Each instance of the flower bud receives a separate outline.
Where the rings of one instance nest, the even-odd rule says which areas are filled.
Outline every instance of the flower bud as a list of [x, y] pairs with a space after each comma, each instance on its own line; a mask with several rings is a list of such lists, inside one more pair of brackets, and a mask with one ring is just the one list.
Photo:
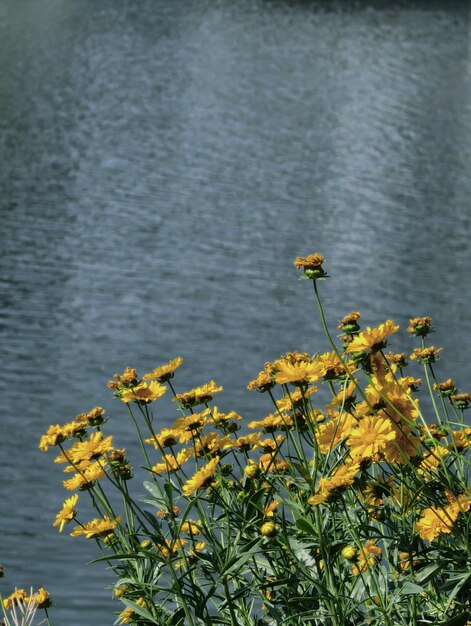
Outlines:
[[271, 521], [270, 521], [263, 523], [260, 529], [260, 534], [266, 537], [273, 537], [276, 535], [277, 531], [275, 523]]
[[353, 561], [356, 560], [357, 556], [358, 550], [353, 546], [348, 545], [343, 548], [341, 552], [342, 557], [349, 561]]

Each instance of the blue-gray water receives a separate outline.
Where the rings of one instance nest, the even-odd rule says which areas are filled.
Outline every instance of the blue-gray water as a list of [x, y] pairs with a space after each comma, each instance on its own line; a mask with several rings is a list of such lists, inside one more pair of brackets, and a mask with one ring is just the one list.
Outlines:
[[[0, 561], [8, 568], [0, 590], [8, 594], [14, 586], [45, 585], [54, 596], [53, 626], [105, 626], [113, 622], [112, 611], [121, 609], [111, 598], [101, 565], [83, 565], [96, 555], [92, 543], [58, 534], [51, 524], [64, 496], [61, 472], [36, 446], [48, 424], [66, 421], [100, 403], [112, 412], [109, 430], [139, 463], [124, 410], [111, 399], [106, 380], [129, 364], [143, 372], [179, 354], [186, 359], [177, 383], [182, 389], [214, 379], [226, 389], [218, 404], [248, 417], [263, 416], [269, 408], [263, 397], [244, 390], [266, 360], [292, 349], [328, 349], [319, 325], [309, 283], [297, 282], [293, 258], [316, 251], [325, 253], [330, 279], [321, 286], [331, 324], [353, 308], [361, 309], [363, 322], [374, 325], [392, 316], [404, 330], [410, 316], [431, 314], [437, 329], [436, 344], [445, 346], [438, 374], [455, 378], [468, 391], [471, 323], [469, 314], [470, 262], [469, 232], [471, 187], [470, 8], [468, 1], [379, 2], [250, 0], [100, 0], [0, 0], [0, 25], [1, 358], [2, 463], [0, 487]], [[415, 344], [405, 335], [394, 340], [393, 348], [411, 349]], [[168, 424], [176, 416], [166, 405], [161, 424]]]

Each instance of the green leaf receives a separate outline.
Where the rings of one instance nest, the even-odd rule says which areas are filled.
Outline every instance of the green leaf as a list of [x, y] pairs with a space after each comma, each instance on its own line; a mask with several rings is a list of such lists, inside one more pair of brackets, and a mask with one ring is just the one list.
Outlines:
[[121, 598], [121, 600], [126, 606], [130, 608], [137, 614], [151, 621], [152, 623], [154, 620], [154, 616], [147, 610], [145, 608], [138, 605], [136, 603], [124, 598]]
[[469, 611], [466, 611], [450, 619], [445, 622], [441, 622], [439, 626], [466, 626], [467, 623], [471, 615]]
[[295, 523], [297, 529], [311, 536], [317, 536], [317, 531], [315, 527], [308, 521], [304, 518], [298, 518]]
[[415, 573], [415, 578], [417, 582], [422, 583], [427, 583], [436, 573], [442, 569], [442, 563], [435, 563], [427, 566], [421, 569]]
[[398, 590], [398, 595], [401, 596], [409, 595], [422, 594], [424, 591], [423, 587], [409, 581], [405, 581]]

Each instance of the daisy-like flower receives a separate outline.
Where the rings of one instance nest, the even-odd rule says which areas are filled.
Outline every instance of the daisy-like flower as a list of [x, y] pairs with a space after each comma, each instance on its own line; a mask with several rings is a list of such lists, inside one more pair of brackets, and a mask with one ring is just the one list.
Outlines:
[[69, 522], [74, 519], [77, 513], [75, 506], [76, 507], [78, 500], [78, 495], [75, 494], [69, 498], [64, 501], [61, 511], [57, 514], [53, 526], [59, 526], [59, 532], [62, 532], [65, 525]]
[[347, 386], [344, 382], [341, 387], [337, 394], [333, 397], [331, 401], [325, 408], [332, 409], [341, 406], [346, 410], [350, 410], [355, 402], [356, 380], [351, 380]]
[[260, 457], [259, 462], [259, 466], [262, 471], [269, 473], [283, 473], [288, 471], [290, 467], [289, 462], [283, 459], [278, 458], [278, 457], [271, 453], [265, 453]]
[[382, 450], [382, 454], [385, 460], [390, 463], [398, 463], [403, 464], [408, 462], [411, 458], [416, 457], [419, 452], [421, 442], [420, 438], [412, 435], [409, 429], [403, 429], [403, 432], [397, 430], [395, 439], [387, 442]]
[[96, 518], [81, 526], [76, 526], [70, 534], [73, 536], [84, 536], [88, 539], [108, 536], [114, 533], [114, 530], [121, 520], [121, 515], [114, 519], [110, 519], [106, 514], [101, 518]]
[[74, 421], [61, 425], [58, 424], [49, 426], [48, 430], [45, 435], [42, 436], [40, 440], [39, 449], [44, 452], [53, 447], [62, 443], [69, 437], [82, 435], [86, 435], [85, 427], [83, 422]]
[[126, 367], [123, 374], [114, 374], [114, 380], [110, 380], [107, 384], [108, 387], [114, 390], [118, 390], [119, 388], [126, 387], [134, 386], [138, 384], [137, 370], [133, 368]]
[[135, 402], [142, 404], [149, 404], [163, 395], [166, 391], [166, 387], [155, 381], [148, 383], [141, 383], [138, 385], [130, 388], [126, 388], [119, 391], [119, 397], [124, 403]]
[[318, 363], [309, 360], [292, 363], [285, 361], [278, 361], [275, 376], [276, 383], [281, 384], [291, 383], [295, 385], [306, 385], [309, 383], [319, 380], [321, 377], [322, 366]]
[[201, 488], [206, 486], [212, 482], [215, 474], [216, 468], [219, 462], [220, 458], [216, 456], [204, 466], [197, 471], [190, 479], [186, 481], [182, 488], [183, 495], [187, 497], [190, 496]]
[[271, 433], [280, 430], [285, 430], [294, 427], [294, 421], [292, 415], [285, 413], [277, 413], [275, 414], [270, 414], [261, 420], [249, 422], [248, 427], [252, 429], [259, 429], [266, 433]]
[[432, 319], [427, 316], [423, 317], [419, 317], [415, 318], [409, 320], [410, 325], [407, 329], [408, 332], [413, 335], [423, 337], [433, 331], [432, 324]]
[[79, 466], [80, 473], [75, 474], [72, 478], [63, 482], [63, 486], [70, 491], [91, 489], [95, 481], [105, 476], [105, 472], [102, 466], [99, 462], [94, 462], [83, 469]]
[[183, 362], [183, 357], [178, 357], [165, 364], [156, 368], [151, 372], [144, 375], [142, 380], [157, 380], [157, 382], [162, 383], [172, 379], [176, 370]]
[[343, 318], [337, 328], [348, 335], [354, 333], [358, 332], [359, 330], [358, 320], [360, 319], [360, 311], [354, 310]]
[[98, 459], [113, 448], [112, 441], [112, 435], [104, 438], [102, 432], [96, 432], [91, 434], [88, 441], [75, 443], [67, 452], [68, 459], [74, 464], [77, 464], [83, 461], [89, 461]]
[[451, 451], [455, 449], [459, 452], [467, 448], [471, 445], [471, 427], [465, 427], [461, 430], [457, 431], [452, 431], [451, 434], [453, 442], [448, 446]]
[[201, 534], [201, 520], [193, 520], [189, 518], [183, 522], [180, 529], [182, 533], [193, 535], [191, 536]]
[[152, 444], [155, 448], [160, 450], [162, 448], [171, 447], [177, 444], [179, 437], [181, 434], [180, 430], [173, 428], [163, 428], [159, 433], [155, 434], [155, 436], [145, 439], [145, 442]]
[[223, 386], [217, 386], [213, 380], [208, 383], [199, 387], [197, 387], [189, 391], [182, 394], [176, 394], [174, 400], [178, 402], [183, 409], [188, 409], [200, 404], [204, 404], [211, 401], [214, 394], [223, 390]]
[[353, 371], [354, 367], [347, 363], [345, 365], [334, 351], [315, 356], [314, 363], [318, 365], [321, 377], [325, 380], [333, 380], [345, 376], [348, 370]]
[[87, 426], [95, 427], [101, 425], [105, 420], [105, 410], [101, 407], [98, 406], [93, 408], [90, 412], [80, 414], [76, 416], [76, 421], [83, 423]]
[[177, 472], [180, 468], [193, 454], [191, 450], [183, 449], [175, 456], [173, 455], [165, 455], [163, 461], [163, 462], [157, 464], [152, 467], [152, 471], [157, 474], [163, 474], [167, 472]]
[[212, 432], [206, 435], [202, 435], [195, 441], [194, 446], [195, 453], [197, 457], [213, 457], [217, 455], [223, 456], [228, 447], [231, 447], [231, 440], [229, 435], [221, 437], [216, 433]]
[[316, 386], [312, 386], [304, 390], [298, 387], [282, 398], [276, 401], [276, 404], [278, 411], [288, 411], [303, 407], [306, 403], [305, 404], [305, 399], [309, 397], [318, 391], [318, 388]]
[[434, 383], [434, 389], [439, 391], [444, 397], [451, 396], [456, 394], [457, 389], [456, 385], [452, 379], [447, 379], [446, 381], [439, 383]]
[[350, 448], [350, 453], [353, 459], [363, 459], [372, 458], [382, 451], [388, 442], [396, 439], [396, 434], [389, 419], [379, 418], [373, 416], [363, 418], [356, 427], [352, 430], [347, 442]]
[[294, 262], [295, 267], [298, 269], [302, 268], [306, 277], [314, 280], [328, 276], [322, 267], [325, 260], [323, 256], [319, 253], [314, 253], [305, 257], [297, 257]]
[[442, 508], [438, 507], [430, 507], [422, 511], [422, 516], [416, 523], [415, 528], [421, 538], [430, 542], [433, 541], [441, 535], [446, 534], [451, 534], [454, 522], [457, 516], [454, 511], [447, 507]]
[[172, 428], [178, 435], [179, 441], [182, 443], [186, 443], [196, 436], [201, 430], [210, 420], [210, 410], [209, 408], [199, 413], [194, 413], [185, 417], [180, 418], [173, 424]]
[[460, 394], [451, 395], [450, 398], [451, 401], [454, 406], [459, 409], [462, 410], [469, 408], [471, 401], [471, 393], [462, 393]]
[[389, 361], [393, 364], [400, 368], [403, 368], [407, 366], [407, 357], [406, 353], [395, 353], [389, 352], [386, 356]]
[[364, 546], [359, 549], [357, 564], [352, 565], [352, 571], [353, 575], [358, 575], [367, 571], [376, 565], [381, 558], [382, 554], [381, 548], [375, 545], [373, 540], [369, 540]]
[[254, 446], [258, 444], [260, 440], [260, 433], [254, 433], [239, 437], [236, 439], [229, 440], [226, 446], [226, 448], [238, 449], [239, 451], [244, 452], [251, 450]]
[[27, 601], [30, 603], [34, 603], [37, 607], [41, 609], [50, 607], [52, 603], [51, 601], [50, 594], [46, 589], [40, 587], [37, 592], [31, 594]]
[[340, 491], [353, 483], [360, 469], [359, 463], [355, 463], [345, 464], [337, 467], [330, 477], [324, 477], [320, 479], [316, 493], [308, 499], [309, 504], [315, 506], [329, 500]]
[[410, 356], [409, 358], [412, 360], [417, 360], [423, 364], [430, 364], [436, 362], [439, 358], [437, 355], [444, 349], [442, 348], [437, 349], [433, 346], [423, 348], [416, 348]]
[[231, 412], [225, 413], [221, 412], [217, 406], [214, 406], [213, 411], [209, 413], [210, 416], [213, 422], [217, 425], [223, 424], [227, 423], [231, 421], [241, 421], [242, 417], [234, 411], [229, 411]]
[[398, 381], [399, 385], [404, 388], [408, 392], [417, 392], [424, 382], [419, 378], [415, 378], [411, 376], [401, 377]]
[[27, 601], [28, 595], [24, 589], [21, 588], [16, 590], [6, 598], [3, 599], [3, 606], [6, 610], [10, 609], [19, 603], [19, 602], [24, 603]]
[[442, 465], [444, 457], [449, 454], [448, 449], [444, 446], [436, 446], [433, 448], [431, 448], [429, 452], [423, 456], [423, 458], [420, 464], [417, 469], [419, 473], [430, 479], [434, 477], [434, 472]]
[[264, 370], [258, 373], [257, 378], [251, 381], [247, 386], [247, 390], [256, 390], [262, 393], [266, 392], [273, 388], [275, 384], [272, 373], [271, 371]]
[[388, 337], [399, 330], [399, 326], [395, 324], [393, 320], [387, 320], [385, 323], [381, 324], [376, 328], [367, 327], [364, 331], [360, 332], [348, 345], [345, 352], [352, 353], [359, 353], [367, 351], [375, 352], [386, 347]]
[[337, 412], [328, 423], [320, 425], [320, 426], [316, 434], [317, 443], [318, 443], [320, 451], [324, 454], [341, 442], [345, 440], [351, 433], [356, 423], [353, 417], [347, 413], [342, 413], [340, 416]]

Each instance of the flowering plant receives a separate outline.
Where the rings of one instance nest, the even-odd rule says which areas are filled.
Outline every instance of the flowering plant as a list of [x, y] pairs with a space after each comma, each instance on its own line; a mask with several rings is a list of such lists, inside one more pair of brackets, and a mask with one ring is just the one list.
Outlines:
[[[175, 391], [173, 378], [183, 359], [177, 358], [142, 376], [129, 367], [107, 384], [125, 405], [135, 428], [148, 477], [144, 485], [147, 495], [139, 500], [129, 487], [134, 474], [125, 449], [114, 448], [112, 437], [104, 434], [105, 412], [99, 406], [64, 425], [52, 425], [40, 441], [40, 449], [60, 448], [56, 463], [66, 463], [64, 487], [75, 494], [66, 499], [54, 523], [61, 530], [74, 520], [72, 535], [94, 540], [117, 577], [113, 592], [125, 604], [116, 621], [120, 624], [180, 626], [220, 625], [239, 626], [321, 626], [424, 626], [428, 624], [462, 626], [471, 624], [471, 582], [469, 449], [471, 434], [463, 419], [471, 394], [459, 393], [453, 380], [438, 381], [435, 372], [440, 350], [425, 343], [433, 329], [430, 317], [411, 319], [408, 331], [421, 343], [410, 355], [384, 351], [399, 327], [390, 319], [375, 328], [360, 329], [360, 312], [353, 311], [340, 320], [338, 342], [328, 329], [317, 282], [328, 278], [319, 253], [294, 261], [303, 279], [311, 281], [330, 351], [314, 355], [293, 351], [268, 364], [247, 386], [267, 398], [267, 417], [246, 424], [236, 411], [224, 411], [214, 404], [214, 396], [223, 390], [213, 381], [186, 392]], [[171, 426], [155, 430], [157, 399], [169, 392], [180, 415]], [[88, 522], [80, 518], [77, 507], [79, 493], [90, 497], [99, 516]], [[108, 487], [119, 491], [123, 509], [117, 514], [108, 497]], [[418, 395], [423, 386], [429, 393], [432, 415], [423, 412]], [[421, 366], [423, 378], [405, 374], [408, 358]]]

